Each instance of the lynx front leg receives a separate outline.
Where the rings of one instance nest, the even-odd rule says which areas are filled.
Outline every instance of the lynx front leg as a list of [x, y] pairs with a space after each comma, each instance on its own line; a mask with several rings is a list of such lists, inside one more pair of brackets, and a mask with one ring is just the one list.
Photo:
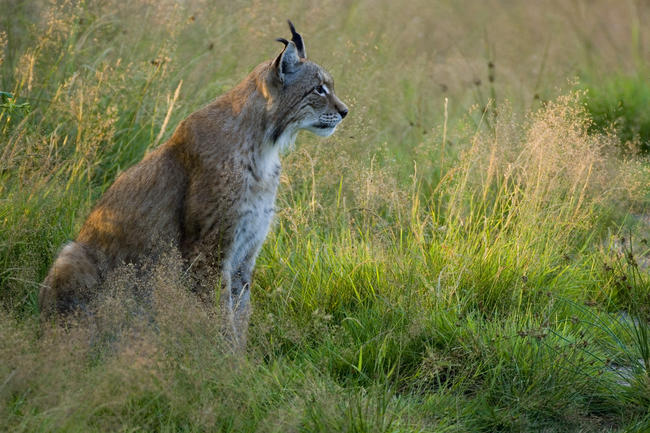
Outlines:
[[231, 285], [232, 301], [232, 310], [236, 335], [241, 349], [245, 349], [249, 320], [251, 312], [250, 294], [251, 284], [251, 278], [253, 265], [250, 263], [246, 263], [234, 274]]
[[220, 284], [221, 288], [220, 304], [223, 323], [222, 324], [226, 340], [232, 344], [234, 348], [238, 348], [240, 346], [236, 324], [235, 307], [235, 298], [233, 295], [233, 284], [236, 280], [233, 279], [231, 270], [226, 266], [221, 273], [221, 280]]

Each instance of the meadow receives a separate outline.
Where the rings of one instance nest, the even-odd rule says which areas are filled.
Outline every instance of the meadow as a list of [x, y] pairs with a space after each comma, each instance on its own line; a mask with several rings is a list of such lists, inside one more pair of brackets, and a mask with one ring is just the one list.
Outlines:
[[[343, 1], [67, 0], [1, 0], [0, 25], [0, 431], [31, 432], [650, 432], [650, 45], [650, 4], [641, 0], [544, 0], [536, 2], [486, 0]], [[256, 266], [247, 353], [233, 355], [224, 344], [216, 318], [187, 291], [182, 264], [172, 253], [153, 265], [145, 278], [128, 266], [111, 280], [93, 318], [61, 326], [39, 324], [37, 291], [59, 248], [76, 234], [92, 206], [118, 174], [168, 138], [182, 119], [237, 84], [254, 66], [277, 55], [282, 47], [273, 39], [287, 36], [286, 18], [291, 18], [305, 39], [309, 57], [332, 72], [337, 94], [351, 109], [336, 133], [326, 140], [301, 132], [294, 148], [284, 156], [276, 219]], [[152, 302], [144, 308], [133, 295], [133, 287], [152, 293]]]

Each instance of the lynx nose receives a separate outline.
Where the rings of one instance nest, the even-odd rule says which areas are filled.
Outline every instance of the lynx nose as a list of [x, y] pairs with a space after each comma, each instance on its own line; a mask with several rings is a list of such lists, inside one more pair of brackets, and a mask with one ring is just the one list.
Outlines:
[[348, 113], [348, 107], [339, 99], [334, 95], [332, 95], [333, 101], [333, 105], [334, 107], [340, 115], [341, 119], [345, 118]]

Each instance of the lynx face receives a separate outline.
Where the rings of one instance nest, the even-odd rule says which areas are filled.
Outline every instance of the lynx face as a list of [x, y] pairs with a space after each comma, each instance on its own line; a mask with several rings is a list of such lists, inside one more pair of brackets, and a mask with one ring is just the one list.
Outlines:
[[323, 84], [318, 84], [306, 99], [305, 108], [306, 114], [301, 127], [322, 136], [328, 136], [332, 134], [343, 118], [347, 115], [348, 111], [347, 107], [336, 97], [331, 89], [333, 89], [333, 83], [330, 81], [323, 80]]
[[348, 113], [348, 107], [334, 94], [334, 83], [330, 74], [322, 67], [306, 59], [304, 44], [300, 35], [296, 33], [292, 25], [293, 40], [277, 39], [285, 44], [285, 49], [276, 59], [273, 63], [275, 96], [272, 106], [276, 107], [276, 118], [279, 119], [273, 129], [272, 136], [273, 142], [287, 132], [294, 137], [298, 130], [308, 130], [320, 136], [330, 136], [335, 130], [338, 125]]

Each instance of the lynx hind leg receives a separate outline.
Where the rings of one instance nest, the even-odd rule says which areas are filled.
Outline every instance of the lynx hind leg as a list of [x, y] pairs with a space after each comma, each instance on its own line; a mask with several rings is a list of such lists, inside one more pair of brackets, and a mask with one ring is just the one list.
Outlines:
[[99, 272], [96, 260], [90, 254], [86, 247], [76, 242], [70, 242], [60, 252], [42, 285], [39, 295], [39, 303], [42, 318], [47, 319], [56, 313], [67, 314], [83, 306], [90, 298], [91, 292], [99, 283]]

